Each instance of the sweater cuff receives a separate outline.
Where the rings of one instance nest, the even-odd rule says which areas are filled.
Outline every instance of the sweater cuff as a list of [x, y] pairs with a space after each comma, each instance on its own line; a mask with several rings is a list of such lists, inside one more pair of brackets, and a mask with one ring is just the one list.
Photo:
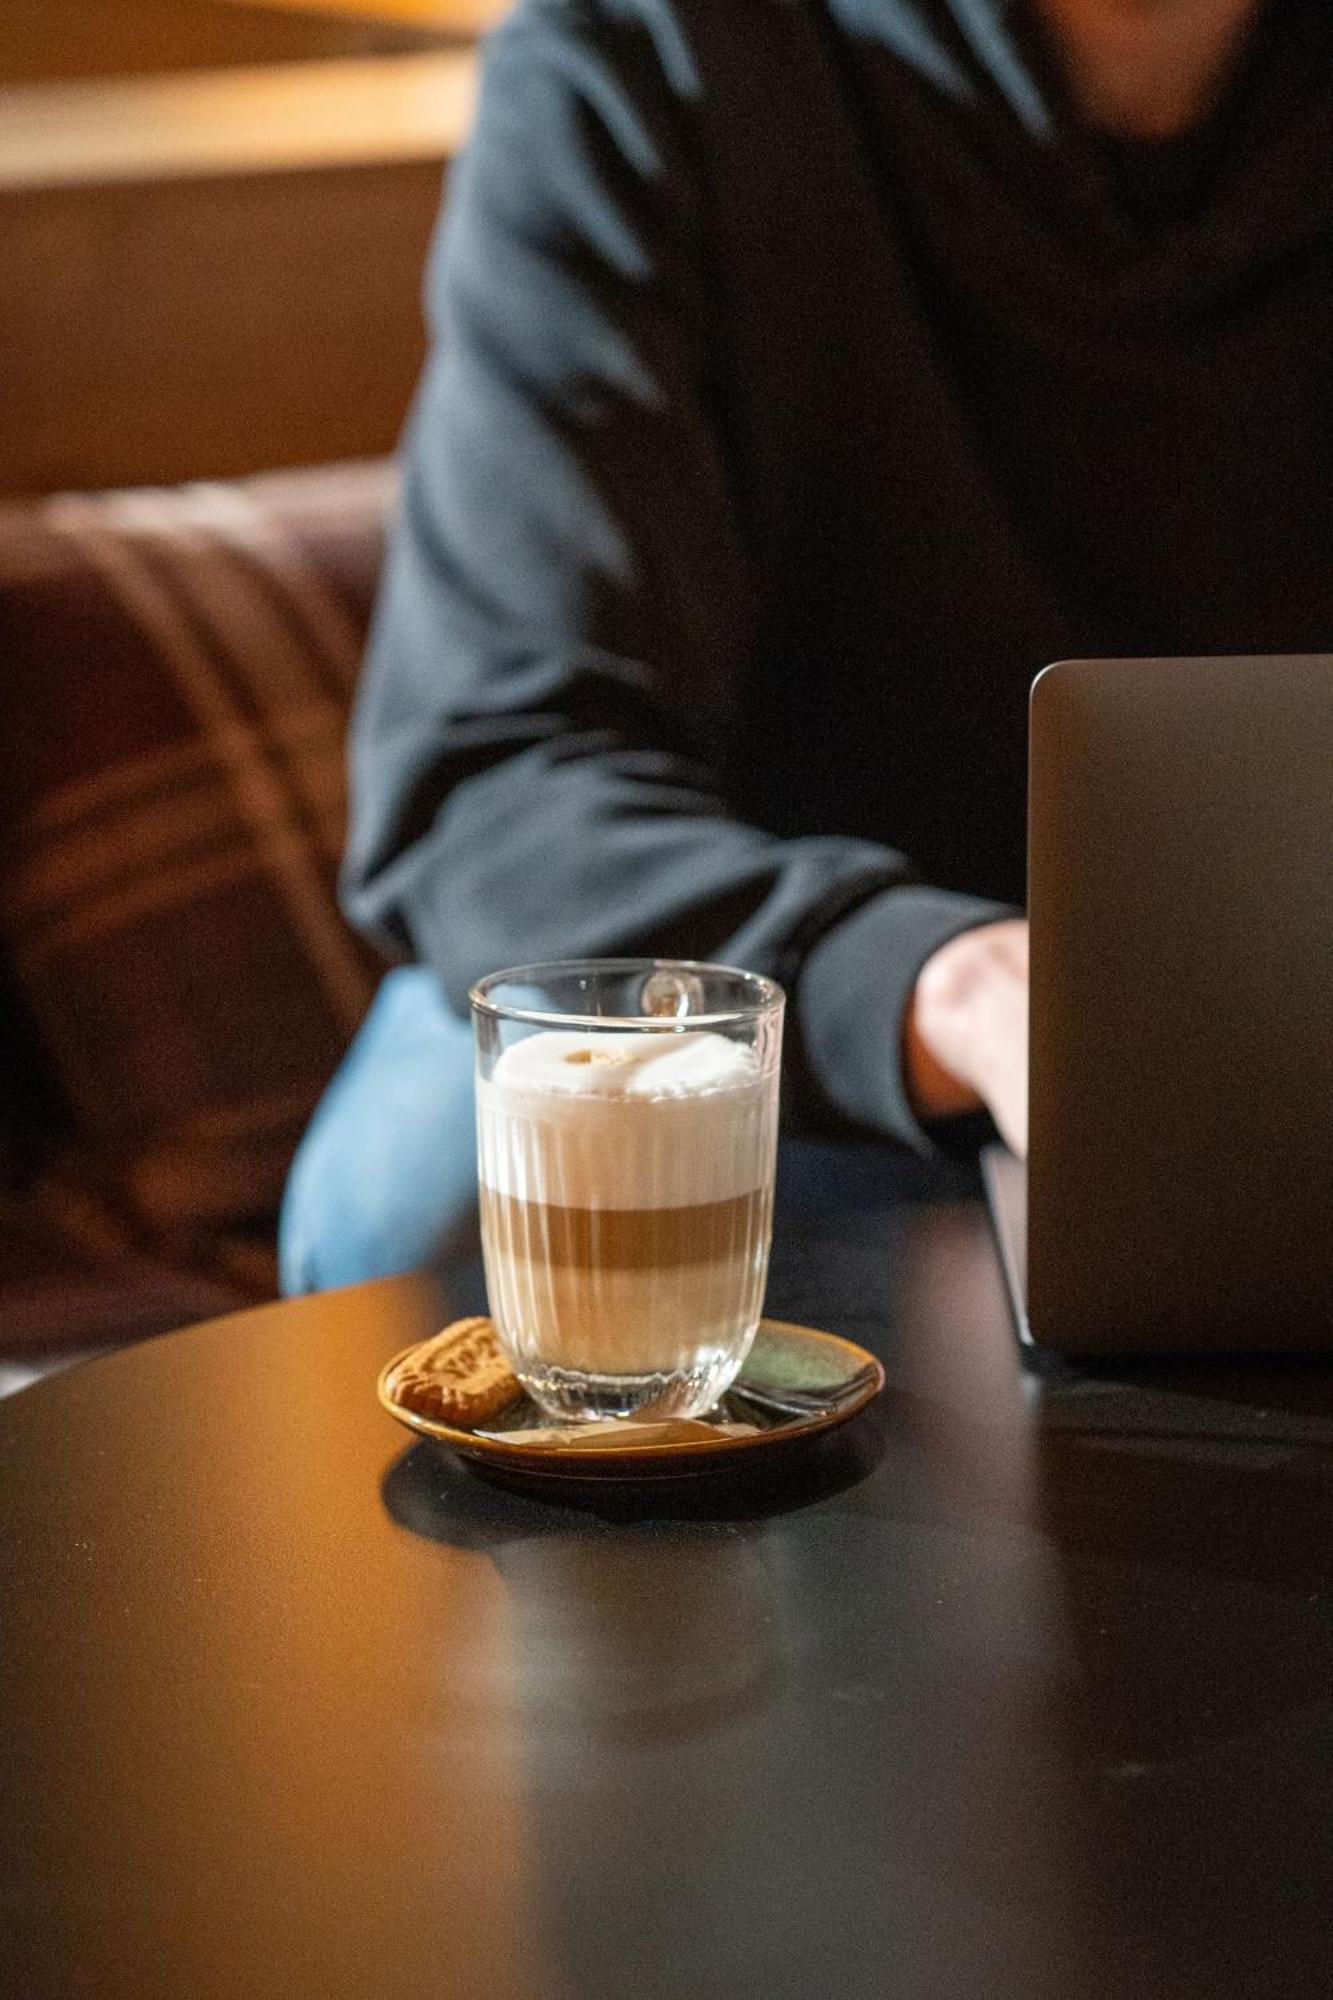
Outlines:
[[932, 954], [962, 931], [1017, 915], [1011, 907], [943, 890], [907, 884], [875, 895], [822, 937], [806, 958], [796, 985], [795, 1009], [809, 1070], [822, 1094], [843, 1116], [929, 1153], [936, 1140], [917, 1118], [909, 1102], [903, 1068], [903, 1031], [908, 1006], [919, 973]]

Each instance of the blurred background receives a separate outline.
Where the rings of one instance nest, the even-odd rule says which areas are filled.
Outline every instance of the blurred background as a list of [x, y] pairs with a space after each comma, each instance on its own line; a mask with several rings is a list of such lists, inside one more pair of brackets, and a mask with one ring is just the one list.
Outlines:
[[473, 118], [477, 41], [508, 0], [0, 0], [0, 1002], [0, 1395], [87, 1354], [274, 1295], [278, 1206], [293, 1151], [375, 990], [383, 962], [344, 924], [335, 893], [345, 822], [344, 738], [394, 493], [392, 454], [423, 358], [422, 273], [444, 186]]
[[0, 497], [212, 477], [384, 452], [396, 438], [421, 359], [421, 269], [449, 161], [465, 138], [472, 107], [476, 38], [503, 13], [507, 0], [3, 0], [0, 28]]

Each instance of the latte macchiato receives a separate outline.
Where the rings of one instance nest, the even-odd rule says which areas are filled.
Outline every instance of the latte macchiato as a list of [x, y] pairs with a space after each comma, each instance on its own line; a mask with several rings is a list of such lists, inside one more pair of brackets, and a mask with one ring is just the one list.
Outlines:
[[517, 1372], [538, 1400], [568, 1416], [617, 1409], [676, 1416], [708, 1408], [744, 1359], [760, 1317], [769, 1250], [777, 1111], [776, 1071], [751, 1045], [712, 1031], [676, 1028], [651, 1031], [542, 1030], [510, 1043], [478, 1083], [479, 1168], [485, 1262], [491, 1313]]

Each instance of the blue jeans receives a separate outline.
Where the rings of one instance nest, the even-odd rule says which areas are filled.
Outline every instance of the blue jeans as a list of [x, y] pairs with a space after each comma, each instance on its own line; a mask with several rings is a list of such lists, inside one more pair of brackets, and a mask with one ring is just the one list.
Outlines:
[[279, 1224], [280, 1279], [289, 1297], [475, 1255], [478, 1238], [472, 1030], [447, 1008], [434, 974], [415, 965], [390, 971], [300, 1145], [288, 1179]]

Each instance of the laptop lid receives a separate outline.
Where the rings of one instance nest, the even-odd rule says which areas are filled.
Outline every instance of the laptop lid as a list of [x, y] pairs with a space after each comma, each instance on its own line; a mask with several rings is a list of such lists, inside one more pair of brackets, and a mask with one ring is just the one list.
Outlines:
[[1075, 1355], [1333, 1348], [1333, 657], [1061, 661], [1036, 679], [1030, 705], [1029, 908], [1031, 927], [1030, 1143], [1027, 1182], [1027, 1320], [1034, 1343]]

